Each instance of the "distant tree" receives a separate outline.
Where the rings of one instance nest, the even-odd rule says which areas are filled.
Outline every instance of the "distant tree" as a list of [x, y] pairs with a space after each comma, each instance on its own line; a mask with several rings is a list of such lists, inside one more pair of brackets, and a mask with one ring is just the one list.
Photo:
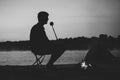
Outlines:
[[110, 35], [108, 38], [109, 39], [114, 39], [114, 37]]
[[119, 34], [117, 38], [119, 38], [120, 40], [120, 36]]
[[99, 38], [103, 39], [107, 39], [108, 37], [108, 35], [106, 34], [101, 34], [100, 33]]

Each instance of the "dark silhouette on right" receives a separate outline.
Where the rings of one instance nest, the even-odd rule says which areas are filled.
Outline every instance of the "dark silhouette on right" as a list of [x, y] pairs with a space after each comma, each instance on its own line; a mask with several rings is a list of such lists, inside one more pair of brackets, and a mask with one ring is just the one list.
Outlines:
[[113, 65], [118, 63], [118, 61], [116, 57], [111, 54], [107, 47], [107, 45], [105, 45], [104, 39], [100, 39], [102, 38], [99, 39], [95, 41], [94, 40], [91, 48], [88, 52], [85, 58], [86, 63], [93, 64], [91, 65], [104, 64], [112, 64]]

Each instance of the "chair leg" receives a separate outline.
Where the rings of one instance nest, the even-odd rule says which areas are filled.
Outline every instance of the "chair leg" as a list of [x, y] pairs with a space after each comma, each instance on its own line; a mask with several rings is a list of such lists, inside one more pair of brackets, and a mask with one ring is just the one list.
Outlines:
[[39, 61], [40, 63], [39, 59], [41, 58], [41, 55], [38, 59], [37, 55], [35, 55], [36, 59], [36, 61], [32, 64], [35, 65], [39, 65]]
[[46, 56], [41, 56], [40, 60], [41, 59], [40, 61], [39, 59], [39, 65], [43, 65], [40, 63], [42, 63], [45, 57]]
[[38, 63], [37, 55], [35, 55], [36, 59], [36, 61], [32, 64], [34, 65]]
[[33, 65], [37, 64], [35, 65], [41, 65], [41, 64], [43, 61], [45, 57], [46, 56], [40, 56], [38, 59], [37, 55], [35, 55], [36, 59], [36, 60], [33, 64]]

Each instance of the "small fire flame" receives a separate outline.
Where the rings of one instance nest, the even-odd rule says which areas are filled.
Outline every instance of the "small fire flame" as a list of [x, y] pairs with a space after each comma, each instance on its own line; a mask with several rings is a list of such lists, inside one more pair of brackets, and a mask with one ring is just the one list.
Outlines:
[[86, 64], [86, 62], [84, 60], [81, 64], [81, 68], [85, 69], [86, 70], [89, 66], [93, 66], [90, 64]]

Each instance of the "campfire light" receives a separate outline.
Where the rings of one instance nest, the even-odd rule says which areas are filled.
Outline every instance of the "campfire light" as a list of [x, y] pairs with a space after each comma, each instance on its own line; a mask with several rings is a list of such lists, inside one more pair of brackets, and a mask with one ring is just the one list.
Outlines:
[[85, 71], [89, 66], [93, 66], [90, 64], [86, 64], [86, 62], [84, 60], [81, 64], [81, 69], [82, 67]]

